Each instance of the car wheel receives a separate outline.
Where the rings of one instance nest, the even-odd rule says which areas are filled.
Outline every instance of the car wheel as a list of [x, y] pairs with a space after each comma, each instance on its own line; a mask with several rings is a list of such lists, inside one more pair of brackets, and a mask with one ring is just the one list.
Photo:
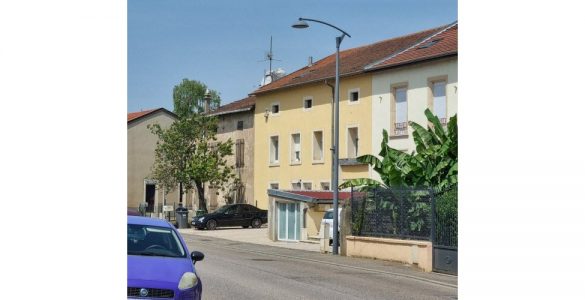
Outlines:
[[249, 228], [249, 226], [241, 226], [244, 228]]
[[214, 220], [210, 220], [208, 221], [207, 221], [206, 225], [207, 229], [211, 230], [215, 230], [217, 226], [217, 222]]
[[260, 228], [262, 224], [262, 221], [260, 219], [256, 218], [251, 221], [251, 226], [254, 228]]

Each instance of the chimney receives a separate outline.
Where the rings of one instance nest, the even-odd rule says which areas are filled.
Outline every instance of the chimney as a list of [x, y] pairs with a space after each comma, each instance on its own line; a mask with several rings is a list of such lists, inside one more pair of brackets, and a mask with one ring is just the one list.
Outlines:
[[313, 58], [314, 57], [310, 56], [308, 58], [308, 67], [311, 67], [313, 64]]
[[208, 89], [206, 89], [204, 97], [204, 113], [206, 114], [210, 112], [210, 105], [211, 97], [210, 93]]

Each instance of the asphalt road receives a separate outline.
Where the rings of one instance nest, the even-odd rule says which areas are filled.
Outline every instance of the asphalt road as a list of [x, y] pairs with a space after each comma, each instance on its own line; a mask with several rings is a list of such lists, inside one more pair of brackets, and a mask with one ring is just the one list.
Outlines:
[[408, 267], [397, 264], [370, 260], [327, 255], [314, 252], [243, 243], [208, 237], [183, 235], [191, 251], [196, 250], [205, 253], [205, 259], [195, 265], [203, 284], [203, 299], [386, 299], [457, 299], [457, 278], [447, 275], [420, 272]]

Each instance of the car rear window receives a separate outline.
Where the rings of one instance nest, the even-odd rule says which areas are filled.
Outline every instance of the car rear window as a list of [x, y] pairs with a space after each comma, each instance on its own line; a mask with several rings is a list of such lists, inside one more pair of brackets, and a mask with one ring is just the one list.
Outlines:
[[332, 219], [333, 217], [333, 211], [327, 211], [324, 215], [323, 219]]

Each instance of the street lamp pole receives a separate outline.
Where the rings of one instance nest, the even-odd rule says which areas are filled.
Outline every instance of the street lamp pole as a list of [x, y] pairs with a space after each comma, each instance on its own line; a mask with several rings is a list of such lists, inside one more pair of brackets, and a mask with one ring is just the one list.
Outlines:
[[338, 230], [339, 226], [339, 216], [338, 212], [339, 204], [339, 193], [338, 189], [339, 173], [339, 96], [339, 53], [340, 45], [345, 36], [351, 37], [348, 33], [333, 25], [316, 19], [299, 18], [297, 22], [291, 26], [294, 28], [306, 28], [309, 26], [305, 21], [317, 22], [331, 27], [336, 29], [343, 34], [340, 36], [336, 37], [336, 59], [335, 80], [334, 103], [334, 145], [332, 145], [333, 157], [333, 176], [331, 185], [333, 189], [333, 245], [332, 254], [337, 255], [339, 248], [339, 234]]

